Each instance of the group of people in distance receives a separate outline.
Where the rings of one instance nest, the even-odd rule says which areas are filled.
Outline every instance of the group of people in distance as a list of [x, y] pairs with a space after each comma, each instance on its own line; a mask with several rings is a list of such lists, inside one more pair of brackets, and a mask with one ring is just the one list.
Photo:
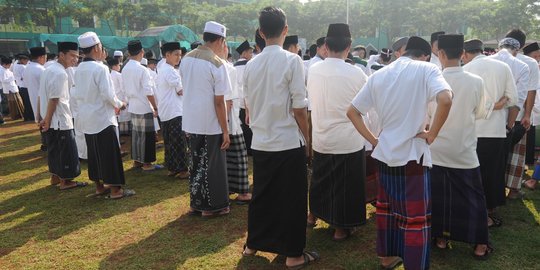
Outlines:
[[[248, 204], [247, 238], [242, 256], [256, 256], [257, 252], [269, 252], [284, 256], [287, 269], [300, 269], [321, 259], [318, 252], [306, 250], [306, 228], [315, 227], [323, 221], [334, 229], [332, 240], [339, 242], [350, 238], [366, 221], [366, 179], [376, 179], [376, 251], [382, 269], [392, 269], [403, 263], [406, 269], [429, 269], [431, 248], [447, 249], [453, 240], [473, 244], [472, 257], [485, 261], [494, 251], [487, 229], [502, 226], [502, 217], [494, 210], [504, 205], [507, 198], [522, 198], [522, 185], [534, 190], [540, 171], [538, 165], [531, 180], [524, 179], [526, 148], [534, 145], [529, 136], [540, 117], [534, 117], [540, 74], [540, 46], [535, 42], [528, 44], [523, 30], [513, 29], [499, 42], [497, 52], [487, 57], [482, 41], [475, 39], [465, 40], [462, 34], [433, 33], [430, 42], [416, 36], [398, 38], [391, 46], [369, 56], [364, 47], [353, 47], [349, 25], [342, 23], [329, 24], [326, 35], [310, 47], [311, 59], [301, 59], [298, 36], [289, 35], [286, 14], [278, 7], [267, 7], [260, 10], [254, 48], [247, 40], [236, 49], [240, 58], [233, 64], [229, 59], [225, 25], [212, 21], [205, 23], [201, 44], [194, 44], [189, 53], [176, 41], [161, 45], [162, 59], [150, 68], [144, 66], [145, 52], [140, 40], [129, 41], [127, 48], [129, 59], [126, 63], [120, 55], [108, 58], [98, 36], [93, 32], [83, 33], [76, 42], [58, 42], [58, 59], [45, 68], [45, 47], [30, 48], [31, 62], [23, 73], [29, 98], [46, 145], [52, 184], [63, 190], [89, 185], [74, 179], [81, 174], [81, 148], [88, 163], [88, 176], [95, 184], [97, 196], [118, 199], [136, 195], [135, 190], [126, 189], [118, 124], [121, 118], [131, 122], [131, 156], [135, 170], [152, 171], [164, 168], [156, 162], [156, 130], [162, 129], [167, 177], [189, 178], [190, 216], [215, 217], [229, 215], [232, 193], [237, 204]], [[9, 77], [10, 58], [2, 57], [1, 83], [15, 111], [20, 103]], [[248, 155], [253, 157], [253, 189], [248, 181]], [[313, 170], [308, 185], [308, 166]]]

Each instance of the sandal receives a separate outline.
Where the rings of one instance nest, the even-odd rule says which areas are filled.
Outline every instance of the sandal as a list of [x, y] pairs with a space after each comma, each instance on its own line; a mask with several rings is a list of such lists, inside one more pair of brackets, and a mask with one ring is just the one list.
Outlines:
[[[452, 249], [451, 245], [451, 241], [444, 238], [436, 238], [434, 239], [433, 240], [433, 245], [437, 247], [437, 248], [442, 250], [447, 249]], [[441, 246], [440, 243], [443, 244], [445, 245], [443, 246]]]
[[80, 187], [85, 187], [89, 184], [86, 182], [72, 182], [76, 184], [75, 185], [59, 188], [61, 190], [67, 190]]
[[145, 171], [153, 171], [161, 169], [165, 168], [163, 167], [165, 166], [156, 164], [151, 167], [149, 168], [142, 167], [142, 170]]
[[242, 256], [247, 257], [255, 256], [257, 252], [256, 250], [252, 253], [248, 253], [246, 252], [247, 246], [247, 244], [244, 244], [242, 254]]
[[386, 266], [381, 264], [379, 268], [383, 270], [391, 270], [395, 268], [400, 265], [403, 261], [400, 257], [395, 258], [390, 264], [386, 265]]
[[501, 227], [502, 225], [502, 220], [493, 216], [494, 215], [488, 215], [488, 218], [491, 219], [493, 223], [490, 225], [488, 225], [488, 229], [489, 228]]
[[488, 259], [489, 255], [494, 252], [494, 250], [492, 246], [491, 246], [488, 242], [486, 251], [481, 255], [479, 255], [474, 252], [476, 249], [478, 245], [475, 245], [473, 249], [473, 256], [475, 259], [484, 261]]
[[320, 259], [320, 255], [316, 252], [312, 251], [304, 251], [302, 255], [303, 255], [304, 262], [300, 264], [292, 266], [287, 266], [287, 269], [292, 270], [296, 270], [301, 269], [307, 266], [311, 263], [319, 260]]
[[167, 177], [174, 177], [180, 173], [178, 172], [169, 171], [167, 174]]
[[121, 199], [126, 197], [130, 197], [136, 195], [136, 192], [134, 190], [128, 189], [122, 189], [122, 194], [120, 196], [114, 197], [111, 195], [106, 196], [106, 199], [110, 199], [115, 200]]
[[187, 215], [192, 216], [201, 216], [202, 214], [202, 212], [197, 210], [191, 209], [187, 212]]
[[345, 236], [340, 238], [335, 238], [337, 237], [333, 236], [332, 240], [336, 242], [341, 242], [346, 240], [350, 238], [357, 230], [357, 228], [353, 228], [351, 229], [346, 229], [346, 234]]
[[201, 215], [204, 218], [214, 218], [216, 217], [228, 215], [230, 212], [230, 208], [228, 207], [224, 209], [216, 212], [211, 212], [210, 214], [202, 212]]

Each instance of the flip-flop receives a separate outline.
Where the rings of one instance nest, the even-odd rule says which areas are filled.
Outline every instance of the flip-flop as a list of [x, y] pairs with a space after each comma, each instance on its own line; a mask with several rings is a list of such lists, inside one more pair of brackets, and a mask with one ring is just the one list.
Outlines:
[[316, 252], [312, 251], [304, 251], [302, 255], [303, 255], [304, 262], [298, 265], [291, 266], [287, 266], [287, 269], [292, 270], [296, 270], [301, 269], [309, 265], [309, 264], [319, 260], [320, 259], [320, 255]]
[[382, 270], [391, 270], [395, 268], [400, 265], [403, 261], [402, 259], [398, 257], [399, 258], [394, 259], [389, 265], [385, 266], [381, 264], [379, 268]]
[[494, 251], [493, 247], [489, 244], [488, 243], [486, 251], [481, 255], [477, 255], [474, 251], [475, 250], [476, 250], [477, 245], [474, 246], [473, 254], [473, 256], [475, 259], [484, 261], [487, 260], [491, 253], [495, 252]]
[[150, 168], [146, 168], [142, 167], [142, 170], [145, 171], [153, 171], [161, 169], [165, 168], [163, 167], [165, 166], [156, 164], [154, 165]]
[[251, 199], [247, 200], [243, 200], [235, 199], [234, 202], [238, 205], [246, 205], [250, 203], [251, 201]]
[[136, 192], [134, 190], [128, 189], [122, 189], [122, 195], [118, 197], [113, 197], [110, 195], [109, 195], [104, 198], [109, 199], [116, 200], [124, 198], [129, 197], [136, 195]]
[[247, 246], [247, 244], [244, 244], [242, 254], [242, 256], [247, 257], [251, 257], [256, 255], [257, 251], [256, 251], [252, 253], [248, 253], [246, 252]]
[[98, 197], [110, 194], [111, 190], [112, 189], [108, 188], [106, 190], [100, 193], [97, 193], [97, 192], [87, 195], [87, 197]]
[[76, 183], [75, 185], [62, 188], [58, 188], [61, 190], [67, 190], [80, 187], [85, 187], [89, 184], [86, 182], [73, 182]]
[[228, 208], [215, 212], [210, 213], [212, 214], [205, 214], [201, 213], [201, 217], [206, 218], [213, 218], [223, 216], [230, 214], [230, 208]]
[[488, 219], [489, 217], [492, 221], [493, 222], [491, 226], [490, 224], [488, 227], [489, 228], [501, 227], [502, 225], [502, 220], [491, 215], [488, 215]]

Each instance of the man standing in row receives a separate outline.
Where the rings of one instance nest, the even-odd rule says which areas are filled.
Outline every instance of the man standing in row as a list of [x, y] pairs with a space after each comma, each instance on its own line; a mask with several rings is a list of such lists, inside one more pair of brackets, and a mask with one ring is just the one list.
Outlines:
[[241, 121], [241, 125], [242, 131], [244, 137], [248, 155], [251, 155], [252, 132], [250, 128], [246, 123], [246, 114], [244, 97], [243, 90], [243, 76], [246, 64], [250, 61], [253, 56], [253, 49], [250, 45], [246, 39], [236, 50], [240, 56], [238, 60], [234, 65], [237, 72], [237, 76], [238, 96], [239, 97], [238, 104], [240, 108], [239, 116]]
[[244, 77], [244, 90], [246, 105], [253, 134], [253, 161], [254, 183], [253, 195], [248, 212], [248, 231], [247, 242], [243, 252], [244, 256], [254, 255], [258, 251], [270, 252], [286, 256], [285, 266], [299, 268], [319, 259], [319, 255], [315, 252], [304, 251], [306, 240], [307, 210], [307, 150], [306, 145], [309, 139], [306, 108], [307, 104], [303, 61], [298, 55], [283, 50], [282, 46], [288, 30], [287, 21], [283, 10], [273, 7], [266, 7], [259, 14], [259, 31], [267, 45], [263, 52], [249, 62], [246, 67]]
[[[23, 77], [27, 87], [30, 101], [35, 120], [37, 123], [39, 118], [38, 103], [38, 98], [39, 90], [40, 78], [45, 69], [44, 65], [46, 61], [46, 47], [34, 47], [30, 49], [30, 55], [31, 61], [28, 65], [24, 72]], [[40, 132], [41, 136], [41, 147], [42, 151], [46, 149], [46, 145], [44, 133]]]
[[[405, 269], [429, 270], [431, 219], [431, 181], [429, 167], [432, 167], [429, 146], [435, 140], [449, 113], [452, 103], [452, 94], [449, 86], [436, 66], [425, 62], [429, 59], [431, 51], [429, 43], [421, 38], [413, 36], [409, 39], [404, 56], [372, 75], [352, 102], [347, 114], [360, 134], [375, 147], [371, 156], [379, 161], [379, 184], [376, 209], [377, 223], [377, 253], [381, 258], [381, 267], [392, 268], [403, 259]], [[375, 109], [380, 120], [381, 132], [377, 138], [366, 126], [363, 117], [371, 108]], [[436, 100], [438, 104], [430, 130], [425, 132], [425, 120], [428, 102]]]
[[178, 42], [170, 42], [162, 45], [161, 52], [166, 62], [158, 68], [156, 84], [156, 97], [159, 110], [165, 150], [165, 166], [169, 171], [168, 176], [172, 177], [176, 176], [183, 179], [189, 178], [186, 134], [182, 130], [183, 100], [183, 87], [180, 75], [173, 67], [179, 64], [182, 56], [182, 51]]
[[12, 120], [16, 120], [24, 116], [24, 107], [22, 99], [20, 96], [18, 87], [16, 83], [14, 74], [10, 69], [12, 65], [13, 59], [9, 57], [2, 56], [0, 60], [1, 61], [0, 76], [0, 81], [2, 85], [3, 93], [7, 96], [7, 100], [8, 104], [10, 117]]
[[23, 118], [24, 121], [34, 121], [34, 115], [31, 104], [26, 81], [24, 79], [24, 73], [26, 68], [29, 61], [28, 55], [24, 54], [19, 54], [18, 60], [16, 64], [14, 64], [13, 71], [14, 76], [19, 89], [19, 93], [23, 102], [24, 109]]
[[192, 163], [192, 168], [190, 178], [190, 205], [193, 213], [200, 213], [204, 217], [225, 215], [230, 212], [226, 160], [226, 151], [230, 144], [230, 140], [227, 125], [226, 107], [224, 96], [230, 93], [231, 86], [226, 67], [219, 56], [226, 47], [226, 27], [218, 23], [211, 21], [205, 24], [203, 39], [205, 43], [187, 54], [181, 61], [180, 70], [183, 77], [184, 93], [184, 114], [181, 128], [189, 135]]
[[122, 71], [122, 80], [128, 99], [129, 107], [128, 111], [131, 113], [132, 131], [132, 141], [131, 156], [134, 161], [133, 167], [140, 168], [144, 171], [152, 171], [163, 167], [160, 165], [154, 165], [151, 163], [156, 161], [156, 134], [154, 120], [158, 115], [158, 110], [154, 95], [154, 86], [148, 69], [141, 64], [144, 54], [141, 42], [137, 40], [133, 40], [128, 43], [128, 50], [130, 59], [124, 67]]
[[436, 32], [431, 34], [431, 45], [432, 49], [431, 54], [430, 63], [432, 63], [436, 65], [442, 70], [441, 62], [440, 61], [438, 57], [438, 36], [445, 34], [444, 30], [439, 32]]
[[77, 43], [71, 42], [58, 42], [58, 60], [47, 69], [43, 73], [40, 79], [39, 98], [38, 110], [43, 119], [39, 119], [39, 123], [45, 134], [47, 145], [47, 152], [49, 171], [52, 174], [51, 179], [51, 184], [60, 184], [60, 190], [65, 190], [73, 188], [86, 186], [87, 182], [77, 182], [72, 180], [81, 174], [72, 117], [69, 105], [70, 91], [66, 69], [75, 65], [78, 60], [78, 47]]

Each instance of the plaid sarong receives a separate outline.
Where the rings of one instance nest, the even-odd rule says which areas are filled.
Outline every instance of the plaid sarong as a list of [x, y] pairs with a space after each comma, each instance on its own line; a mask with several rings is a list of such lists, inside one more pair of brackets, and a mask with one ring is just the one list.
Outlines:
[[141, 163], [150, 163], [156, 161], [156, 149], [155, 145], [156, 139], [155, 129], [154, 118], [152, 113], [142, 114], [135, 114], [131, 113], [132, 131], [132, 146], [131, 155], [132, 159]]
[[404, 166], [390, 167], [383, 162], [379, 162], [379, 184], [376, 208], [377, 243], [377, 254], [382, 257], [397, 256], [402, 258], [406, 269], [422, 270], [429, 268], [431, 229], [431, 205], [430, 174], [428, 169], [415, 161], [411, 161]]
[[236, 135], [229, 135], [230, 141], [230, 145], [226, 152], [227, 160], [227, 171], [229, 186], [229, 192], [233, 193], [244, 194], [249, 193], [248, 168], [248, 163], [247, 150], [243, 134]]
[[431, 171], [432, 187], [431, 191], [432, 195], [432, 236], [474, 244], [488, 244], [487, 212], [486, 203], [482, 181], [480, 174], [480, 167], [469, 169], [461, 169], [438, 166], [434, 165]]
[[523, 138], [514, 146], [509, 155], [506, 170], [506, 186], [511, 189], [520, 190], [521, 188], [522, 179], [525, 168], [526, 144], [527, 136], [523, 136]]

